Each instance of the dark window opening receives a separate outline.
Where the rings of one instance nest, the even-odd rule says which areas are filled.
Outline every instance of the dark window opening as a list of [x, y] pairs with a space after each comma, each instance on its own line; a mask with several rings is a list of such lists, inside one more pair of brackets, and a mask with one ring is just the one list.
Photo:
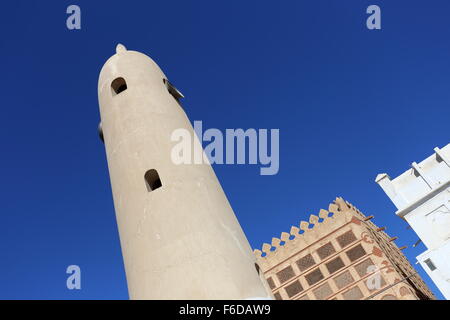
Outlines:
[[311, 286], [323, 279], [325, 278], [319, 268], [318, 268], [316, 269], [305, 276], [305, 278], [310, 286]]
[[364, 256], [366, 253], [366, 252], [362, 246], [363, 245], [358, 245], [347, 251], [346, 250], [346, 254], [351, 262], [353, 262]]
[[303, 288], [299, 281], [298, 280], [285, 287], [285, 290], [289, 298], [290, 298], [303, 291]]
[[174, 86], [166, 79], [163, 79], [163, 81], [169, 93], [178, 101], [181, 99], [179, 98], [184, 98], [184, 95]]
[[111, 83], [111, 87], [113, 92], [113, 95], [117, 95], [126, 90], [127, 90], [127, 85], [125, 79], [121, 77], [118, 78], [117, 78]]
[[270, 278], [267, 278], [267, 282], [270, 288], [273, 289], [276, 287], [276, 286], [272, 277], [268, 277]]
[[258, 274], [259, 276], [260, 272], [260, 269], [258, 264], [256, 263], [255, 262], [255, 267]]
[[342, 248], [346, 247], [347, 246], [353, 242], [357, 240], [357, 239], [352, 230], [351, 230], [337, 237], [337, 241], [341, 247]]
[[434, 264], [431, 259], [428, 259], [424, 260], [424, 262], [428, 267], [431, 271], [433, 271], [437, 269], [435, 265]]
[[100, 139], [104, 144], [104, 137], [102, 127], [102, 123], [100, 122], [98, 126], [98, 134]]
[[158, 172], [154, 169], [150, 169], [152, 170], [147, 171], [144, 176], [146, 182], [147, 190], [150, 192], [162, 187], [162, 183], [159, 176]]
[[317, 249], [317, 252], [320, 258], [323, 259], [324, 259], [336, 252], [331, 242], [330, 242]]
[[301, 258], [296, 262], [298, 267], [302, 272], [308, 269], [316, 264], [311, 254], [309, 254]]
[[339, 270], [345, 266], [341, 258], [339, 257], [336, 258], [325, 264], [330, 274], [332, 274]]
[[277, 276], [280, 283], [282, 284], [285, 282], [286, 282], [295, 276], [295, 273], [292, 267], [290, 266], [289, 266], [284, 269], [276, 273]]

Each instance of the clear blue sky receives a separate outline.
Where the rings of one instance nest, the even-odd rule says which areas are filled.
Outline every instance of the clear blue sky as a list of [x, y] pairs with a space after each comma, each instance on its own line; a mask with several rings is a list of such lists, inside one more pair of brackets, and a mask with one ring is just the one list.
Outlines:
[[[405, 252], [411, 262], [425, 247], [411, 248], [417, 237], [394, 213], [396, 208], [373, 180], [378, 173], [387, 172], [394, 177], [408, 169], [411, 162], [425, 159], [436, 146], [442, 147], [449, 142], [450, 92], [450, 2], [445, 0], [425, 1], [306, 0], [298, 1], [108, 1], [6, 1], [0, 9], [1, 89], [2, 123], [0, 127], [1, 151], [0, 222], [0, 299], [75, 299], [128, 298], [104, 148], [97, 136], [98, 121], [97, 80], [101, 67], [119, 42], [151, 56], [186, 97], [183, 103], [191, 121], [201, 120], [206, 128], [280, 128], [280, 172], [274, 176], [259, 176], [259, 166], [242, 165], [215, 166], [215, 170], [252, 246], [258, 247], [329, 204], [336, 196], [342, 196], [368, 214], [375, 214], [375, 224], [388, 227], [388, 234], [400, 236], [396, 244], [410, 246]], [[370, 31], [365, 27], [366, 7], [377, 3], [382, 9], [382, 30]], [[82, 9], [82, 30], [70, 32], [66, 27], [66, 7], [77, 3]], [[78, 264], [82, 270], [82, 291], [66, 290], [66, 266]], [[416, 266], [435, 293], [442, 297], [420, 267]]]

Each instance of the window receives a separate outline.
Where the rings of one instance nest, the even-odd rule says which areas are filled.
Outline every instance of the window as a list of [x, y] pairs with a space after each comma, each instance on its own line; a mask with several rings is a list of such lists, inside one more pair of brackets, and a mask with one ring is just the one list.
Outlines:
[[345, 301], [346, 300], [359, 300], [364, 297], [362, 292], [357, 285], [349, 290], [343, 293], [342, 295]]
[[283, 300], [279, 292], [275, 292], [277, 293], [274, 293], [274, 296], [276, 300]]
[[292, 267], [290, 266], [289, 266], [284, 269], [280, 271], [276, 274], [278, 278], [280, 283], [283, 283], [287, 281], [295, 276], [295, 273]]
[[299, 259], [296, 263], [298, 267], [302, 272], [315, 265], [315, 263], [314, 259], [311, 254], [309, 254]]
[[146, 172], [144, 176], [146, 182], [147, 190], [150, 192], [162, 187], [162, 183], [159, 176], [158, 172], [154, 169], [151, 169]]
[[113, 94], [113, 95], [117, 95], [126, 90], [127, 90], [127, 85], [125, 79], [121, 77], [118, 78], [117, 78], [111, 83], [111, 87]]
[[340, 269], [344, 267], [344, 264], [341, 258], [339, 257], [338, 257], [327, 263], [326, 262], [326, 266], [330, 274], [332, 274], [339, 270]]
[[324, 283], [324, 284], [317, 288], [318, 289], [313, 290], [313, 292], [315, 296], [318, 300], [324, 300], [334, 293], [328, 283]]
[[304, 290], [303, 289], [303, 288], [298, 280], [285, 287], [285, 290], [289, 298], [293, 297], [294, 296]]
[[166, 79], [163, 79], [164, 84], [165, 84], [168, 91], [178, 102], [181, 99], [179, 98], [184, 98], [184, 95], [175, 87]]
[[359, 276], [362, 277], [366, 276], [368, 274], [378, 270], [376, 265], [374, 265], [373, 261], [369, 258], [358, 264], [354, 267]]
[[276, 287], [276, 286], [272, 277], [268, 277], [270, 278], [267, 278], [267, 282], [270, 288], [273, 289]]
[[350, 261], [353, 262], [362, 257], [366, 254], [366, 253], [362, 245], [358, 245], [354, 247], [346, 252], [347, 255]]
[[335, 250], [331, 242], [329, 242], [318, 249], [317, 252], [318, 254], [321, 259], [324, 259], [334, 253], [335, 253]]
[[260, 272], [260, 268], [258, 264], [256, 263], [255, 262], [255, 267], [258, 274], [259, 276]]
[[342, 248], [346, 247], [348, 245], [357, 240], [353, 232], [351, 230], [337, 237], [337, 241], [341, 247]]
[[431, 259], [427, 259], [425, 260], [424, 261], [424, 262], [431, 271], [433, 271], [437, 269], [433, 262], [432, 263]]
[[98, 126], [98, 134], [100, 139], [104, 144], [104, 138], [102, 126], [102, 125], [101, 121]]
[[323, 279], [324, 277], [322, 273], [319, 268], [318, 268], [313, 271], [305, 276], [305, 278], [310, 286], [311, 286]]
[[337, 276], [333, 279], [338, 289], [341, 289], [345, 287], [354, 282], [354, 280], [350, 272], [348, 271], [346, 271]]

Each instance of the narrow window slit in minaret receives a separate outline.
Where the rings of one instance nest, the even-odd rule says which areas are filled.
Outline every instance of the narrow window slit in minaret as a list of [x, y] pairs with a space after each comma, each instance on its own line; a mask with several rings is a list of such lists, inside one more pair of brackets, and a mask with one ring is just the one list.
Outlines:
[[127, 90], [127, 85], [125, 79], [121, 77], [118, 78], [117, 78], [111, 83], [111, 87], [113, 92], [113, 95], [117, 95], [126, 90]]
[[260, 268], [258, 264], [256, 263], [255, 262], [255, 267], [258, 274], [259, 276], [260, 272]]
[[164, 83], [169, 93], [179, 102], [180, 99], [185, 97], [184, 96], [176, 87], [174, 87], [167, 79], [163, 79], [163, 83]]
[[158, 172], [154, 169], [150, 169], [152, 170], [148, 170], [145, 174], [144, 177], [146, 184], [147, 190], [150, 192], [162, 187], [162, 183], [159, 176]]

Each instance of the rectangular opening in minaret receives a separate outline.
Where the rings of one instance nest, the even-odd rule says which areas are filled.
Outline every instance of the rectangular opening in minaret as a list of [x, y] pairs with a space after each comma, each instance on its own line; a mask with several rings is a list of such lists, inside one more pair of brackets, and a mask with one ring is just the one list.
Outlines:
[[147, 190], [150, 192], [162, 187], [162, 183], [159, 176], [158, 172], [154, 169], [150, 169], [152, 170], [148, 170], [145, 174], [144, 177], [146, 184]]

